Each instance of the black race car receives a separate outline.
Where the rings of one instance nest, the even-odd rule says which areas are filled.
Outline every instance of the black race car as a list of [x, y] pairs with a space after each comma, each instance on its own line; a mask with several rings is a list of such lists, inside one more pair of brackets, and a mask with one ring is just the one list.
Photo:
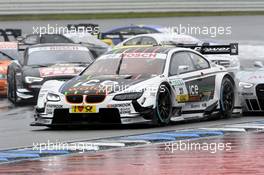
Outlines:
[[74, 42], [61, 34], [41, 34], [43, 35], [35, 34], [29, 34], [31, 35], [27, 35], [19, 41], [21, 45], [25, 45], [28, 46], [37, 44], [52, 43], [74, 43]]
[[9, 100], [16, 104], [17, 104], [23, 101], [32, 102], [36, 102], [39, 91], [42, 85], [45, 81], [54, 79], [59, 80], [65, 80], [70, 79], [75, 76], [79, 74], [82, 70], [92, 63], [94, 59], [91, 53], [88, 48], [77, 44], [38, 44], [25, 49], [24, 56], [15, 61], [8, 66], [7, 74], [8, 86], [8, 90], [7, 94]]
[[29, 45], [30, 46], [37, 44], [59, 43], [66, 43], [79, 44], [83, 45], [88, 48], [95, 58], [96, 58], [104, 53], [110, 49], [110, 46], [106, 44], [89, 33], [82, 32], [76, 33], [54, 34], [41, 34], [43, 35], [36, 34], [32, 34], [28, 35], [24, 38], [19, 41], [19, 49], [22, 50], [26, 49]]

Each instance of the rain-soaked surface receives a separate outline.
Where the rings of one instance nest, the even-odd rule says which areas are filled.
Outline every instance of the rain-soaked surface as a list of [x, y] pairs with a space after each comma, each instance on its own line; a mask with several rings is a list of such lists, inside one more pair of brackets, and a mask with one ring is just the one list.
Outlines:
[[[194, 150], [193, 147], [186, 150], [176, 150], [177, 144], [173, 144], [174, 149], [173, 152], [171, 144], [158, 144], [149, 146], [119, 149], [94, 153], [89, 153], [66, 156], [55, 156], [33, 161], [26, 161], [0, 165], [0, 174], [65, 174], [69, 175], [82, 174], [94, 175], [109, 174], [143, 175], [174, 174], [264, 174], [263, 168], [264, 166], [264, 134], [260, 133], [244, 133], [242, 134], [234, 134], [211, 139], [196, 141], [202, 148]], [[77, 130], [50, 130], [46, 128], [30, 127], [29, 123], [33, 121], [33, 106], [14, 106], [4, 98], [0, 98], [0, 150], [16, 147], [32, 146], [32, 142], [45, 143], [49, 140], [54, 142], [58, 140], [64, 142], [72, 140], [87, 140], [110, 137], [162, 131], [167, 130], [177, 130], [189, 128], [200, 128], [217, 125], [231, 124], [235, 123], [259, 120], [260, 119], [253, 116], [212, 121], [191, 123], [175, 125], [159, 128], [126, 128], [114, 127], [106, 128], [102, 127]], [[5, 28], [18, 28], [22, 27], [24, 33], [31, 33], [34, 25], [42, 26], [59, 24], [97, 22], [103, 30], [122, 25], [138, 24], [155, 24], [167, 26], [177, 26], [180, 24], [184, 25], [201, 26], [208, 23], [208, 26], [232, 26], [232, 35], [228, 36], [221, 36], [213, 39], [219, 39], [228, 42], [239, 42], [239, 57], [242, 68], [247, 67], [252, 67], [254, 60], [263, 60], [264, 51], [263, 32], [263, 16], [239, 16], [229, 17], [225, 16], [223, 17], [189, 17], [153, 19], [138, 19], [124, 20], [116, 19], [112, 20], [50, 21], [32, 21], [20, 23], [16, 22], [0, 22], [0, 26], [5, 26]], [[215, 150], [215, 145], [218, 145], [218, 151], [214, 154]], [[232, 146], [230, 151], [229, 149], [230, 144]], [[180, 149], [184, 149], [183, 145]]]
[[[5, 164], [0, 166], [0, 174], [61, 174], [65, 175], [85, 174], [94, 175], [109, 174], [144, 175], [199, 174], [263, 174], [264, 158], [264, 133], [245, 133], [241, 134], [232, 134], [221, 137], [194, 141], [178, 142], [178, 148], [176, 143], [166, 143], [140, 147], [136, 147], [91, 153], [79, 154], [71, 156], [51, 157], [39, 160], [22, 162], [13, 164]], [[196, 147], [192, 145], [192, 143], [196, 143]], [[172, 144], [174, 146], [172, 151]]]

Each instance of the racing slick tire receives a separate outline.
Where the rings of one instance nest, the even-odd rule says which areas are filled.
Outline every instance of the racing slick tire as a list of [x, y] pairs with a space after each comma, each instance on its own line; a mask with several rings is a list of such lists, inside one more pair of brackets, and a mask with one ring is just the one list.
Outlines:
[[8, 83], [8, 95], [7, 95], [9, 100], [15, 104], [16, 105], [19, 103], [17, 99], [16, 88], [16, 84], [15, 73], [13, 73], [13, 78], [14, 76], [12, 84], [10, 83], [11, 81], [9, 78]]
[[234, 107], [235, 99], [234, 84], [230, 78], [226, 77], [224, 77], [222, 81], [220, 92], [220, 112], [222, 116], [222, 118], [231, 118], [232, 116], [233, 109]]
[[167, 125], [171, 122], [170, 121], [172, 114], [172, 108], [171, 93], [168, 87], [167, 86], [162, 84], [162, 86], [161, 84], [157, 93], [156, 104], [156, 108], [154, 109], [154, 113], [152, 121], [153, 124], [156, 125], [160, 126]]
[[14, 94], [13, 95], [14, 90], [13, 92], [13, 86], [11, 82], [12, 82], [10, 75], [11, 75], [9, 68], [8, 70], [7, 73], [8, 71], [7, 76], [8, 74], [7, 81], [7, 97], [9, 101], [13, 102], [13, 98]]

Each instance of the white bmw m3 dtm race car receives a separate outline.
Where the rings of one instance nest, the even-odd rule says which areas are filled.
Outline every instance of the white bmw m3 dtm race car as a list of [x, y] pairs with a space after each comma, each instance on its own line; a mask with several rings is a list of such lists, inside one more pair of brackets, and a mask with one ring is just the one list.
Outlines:
[[[30, 125], [35, 126], [49, 126], [51, 127], [65, 125], [77, 125], [97, 123], [117, 123], [126, 124], [143, 122], [161, 125], [165, 125], [172, 121], [188, 120], [189, 119], [209, 117], [214, 114], [221, 114], [222, 117], [231, 117], [235, 103], [236, 89], [234, 80], [223, 66], [219, 66], [209, 61], [200, 53], [192, 49], [178, 47], [152, 46], [145, 47], [142, 46], [138, 47], [132, 47], [115, 49], [101, 56], [78, 76], [68, 81], [54, 80], [45, 82], [40, 91], [35, 116], [35, 121]], [[238, 54], [237, 44], [229, 44], [231, 45], [211, 46], [200, 46], [196, 48], [202, 53], [207, 54]]]

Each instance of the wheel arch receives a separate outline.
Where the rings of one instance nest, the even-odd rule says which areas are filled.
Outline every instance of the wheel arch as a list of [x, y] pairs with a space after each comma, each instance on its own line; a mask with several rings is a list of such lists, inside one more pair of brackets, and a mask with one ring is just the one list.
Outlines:
[[223, 79], [226, 78], [230, 79], [230, 80], [233, 84], [235, 89], [236, 87], [235, 88], [236, 84], [233, 78], [230, 74], [225, 74], [223, 78]]
[[166, 89], [167, 87], [171, 95], [170, 99], [171, 98], [172, 105], [175, 106], [177, 105], [176, 98], [172, 98], [176, 96], [175, 92], [174, 92], [173, 88], [170, 84], [169, 82], [165, 81], [164, 81], [160, 83], [160, 87], [161, 85], [165, 85]]

